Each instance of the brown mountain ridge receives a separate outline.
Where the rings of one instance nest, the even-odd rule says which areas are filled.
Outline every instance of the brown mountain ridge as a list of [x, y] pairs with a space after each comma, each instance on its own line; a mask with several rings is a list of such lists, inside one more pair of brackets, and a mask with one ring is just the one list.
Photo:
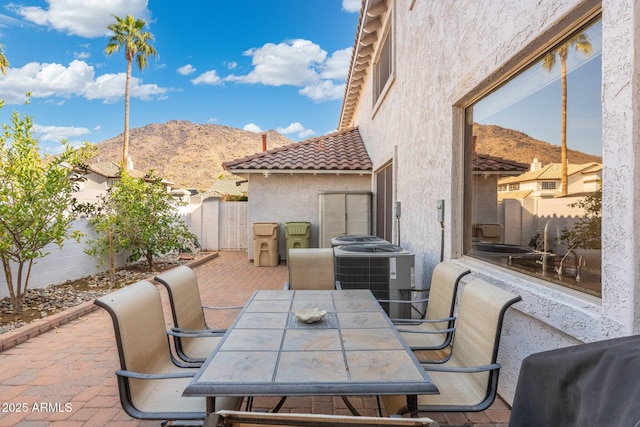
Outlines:
[[[530, 164], [535, 156], [544, 165], [551, 163], [561, 163], [561, 147], [547, 142], [535, 139], [523, 132], [494, 125], [482, 125], [474, 123], [474, 135], [476, 139], [476, 152], [511, 160], [526, 164]], [[567, 155], [569, 163], [578, 164], [593, 162], [603, 162], [601, 157], [568, 148]]]
[[[222, 168], [221, 163], [262, 151], [262, 141], [261, 134], [230, 127], [212, 124], [198, 124], [182, 120], [174, 120], [161, 124], [151, 124], [130, 130], [130, 140], [129, 153], [134, 169], [146, 172], [151, 169], [159, 176], [175, 183], [176, 188], [194, 188], [200, 190], [206, 190], [216, 181], [221, 174], [229, 175]], [[95, 160], [121, 162], [122, 155], [123, 133], [113, 138], [97, 143], [98, 153]], [[265, 132], [267, 136], [267, 150], [295, 142], [272, 130]]]
[[[206, 191], [222, 174], [229, 176], [222, 168], [222, 163], [260, 152], [262, 148], [261, 134], [230, 127], [212, 124], [198, 124], [182, 120], [175, 120], [160, 124], [153, 124], [131, 129], [129, 152], [135, 169], [142, 171], [154, 170], [156, 174], [175, 183], [177, 188], [193, 188]], [[560, 161], [560, 147], [543, 141], [537, 140], [522, 132], [493, 125], [484, 125], [474, 124], [474, 132], [477, 152], [529, 164], [535, 156], [544, 164]], [[119, 163], [121, 159], [123, 134], [97, 144], [99, 154], [96, 159]], [[569, 162], [577, 164], [603, 161], [600, 157], [569, 149], [568, 154]], [[295, 142], [270, 129], [267, 133], [267, 150]]]

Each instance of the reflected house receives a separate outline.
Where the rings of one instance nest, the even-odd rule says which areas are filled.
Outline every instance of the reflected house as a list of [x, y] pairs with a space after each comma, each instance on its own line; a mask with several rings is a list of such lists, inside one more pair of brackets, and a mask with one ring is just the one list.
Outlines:
[[504, 224], [500, 224], [500, 217], [498, 209], [498, 184], [501, 179], [516, 179], [524, 173], [529, 167], [525, 164], [502, 158], [474, 152], [473, 161], [473, 185], [479, 195], [474, 211], [472, 235], [476, 238], [486, 242], [503, 243], [503, 234]]
[[[529, 171], [520, 175], [502, 178], [498, 180], [498, 200], [501, 201], [506, 198], [522, 199], [527, 198], [545, 198], [561, 196], [561, 166], [558, 162], [544, 165], [535, 157], [531, 164]], [[568, 196], [574, 196], [591, 193], [598, 189], [602, 179], [602, 163], [591, 162], [584, 164], [568, 164]]]

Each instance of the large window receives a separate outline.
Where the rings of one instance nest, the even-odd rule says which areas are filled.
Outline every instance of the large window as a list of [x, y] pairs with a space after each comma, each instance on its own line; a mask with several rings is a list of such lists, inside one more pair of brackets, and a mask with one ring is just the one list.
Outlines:
[[393, 71], [393, 52], [392, 33], [389, 29], [381, 42], [381, 47], [376, 61], [373, 67], [374, 73], [374, 95], [373, 99], [374, 105], [378, 101], [392, 79]]
[[[601, 22], [598, 18], [580, 27], [544, 52], [531, 64], [466, 109], [466, 164], [469, 171], [465, 195], [466, 204], [465, 253], [470, 256], [517, 271], [597, 296], [601, 295], [601, 197], [602, 191]], [[483, 158], [496, 159], [489, 168]]]

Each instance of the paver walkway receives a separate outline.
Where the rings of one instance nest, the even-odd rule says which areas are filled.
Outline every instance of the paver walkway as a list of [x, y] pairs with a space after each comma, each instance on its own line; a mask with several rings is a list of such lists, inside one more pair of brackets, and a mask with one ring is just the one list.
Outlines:
[[[26, 341], [0, 352], [0, 426], [160, 426], [160, 421], [142, 422], [131, 418], [121, 409], [114, 372], [119, 368], [117, 352], [111, 319], [103, 309], [98, 309]], [[256, 289], [281, 289], [289, 274], [285, 263], [275, 267], [256, 267], [249, 261], [245, 252], [220, 252], [218, 257], [193, 268], [198, 277], [203, 302], [210, 305], [243, 305]], [[507, 426], [510, 413], [508, 405], [499, 399], [489, 410], [479, 413], [430, 413], [426, 415], [445, 425], [459, 425], [467, 423], [478, 427], [491, 426]], [[347, 410], [340, 398], [324, 397], [288, 398], [282, 411], [348, 414]], [[377, 415], [376, 399], [372, 397], [352, 397], [351, 402], [365, 415]], [[207, 312], [209, 324], [213, 327], [226, 327], [232, 322], [232, 316], [215, 319]], [[255, 398], [254, 411], [273, 406], [278, 398]], [[158, 284], [165, 306], [165, 317], [169, 325], [171, 320], [165, 289]]]

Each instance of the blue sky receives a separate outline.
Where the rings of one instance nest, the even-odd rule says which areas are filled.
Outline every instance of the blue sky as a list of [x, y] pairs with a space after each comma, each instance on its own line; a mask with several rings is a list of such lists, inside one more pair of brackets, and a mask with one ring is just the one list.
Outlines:
[[[115, 21], [112, 15], [123, 16], [129, 14], [146, 21], [159, 55], [145, 70], [133, 69], [130, 128], [174, 120], [187, 120], [197, 123], [210, 123], [259, 132], [274, 129], [296, 141], [334, 131], [337, 126], [358, 18], [361, 0], [246, 0], [242, 1], [184, 0], [178, 2], [158, 0], [17, 0], [0, 8], [0, 42], [10, 65], [7, 76], [0, 75], [0, 96], [5, 102], [0, 121], [6, 123], [12, 110], [31, 116], [42, 145], [50, 152], [55, 152], [63, 138], [75, 144], [86, 139], [94, 144], [123, 132], [126, 60], [122, 51], [109, 57], [103, 52], [109, 37], [107, 26]], [[30, 104], [25, 106], [26, 92], [31, 92]]]

